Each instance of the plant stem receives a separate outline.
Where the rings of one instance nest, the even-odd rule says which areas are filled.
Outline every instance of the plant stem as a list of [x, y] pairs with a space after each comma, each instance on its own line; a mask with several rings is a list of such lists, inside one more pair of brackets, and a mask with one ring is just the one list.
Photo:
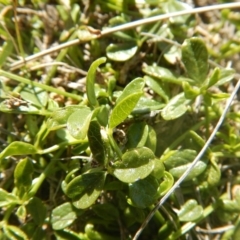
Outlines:
[[8, 78], [12, 79], [21, 83], [23, 83], [31, 85], [35, 87], [38, 87], [47, 91], [56, 93], [63, 96], [71, 98], [76, 100], [81, 101], [82, 99], [81, 97], [75, 94], [73, 94], [66, 92], [60, 90], [56, 88], [43, 84], [33, 81], [30, 80], [16, 75], [5, 71], [4, 70], [0, 70], [0, 75]]

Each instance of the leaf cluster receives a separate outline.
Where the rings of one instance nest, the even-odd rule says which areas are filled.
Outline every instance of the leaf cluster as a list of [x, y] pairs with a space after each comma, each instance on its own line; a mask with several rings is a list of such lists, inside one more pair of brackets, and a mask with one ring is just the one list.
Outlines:
[[[189, 5], [175, 0], [157, 1], [147, 1], [143, 4], [130, 1], [109, 1], [84, 4], [73, 1], [51, 5], [51, 1], [46, 1], [46, 6], [42, 6], [41, 1], [30, 1], [31, 10], [25, 1], [19, 1], [19, 9], [13, 4], [13, 11], [8, 11], [9, 1], [1, 3], [1, 16], [0, 37], [4, 40], [0, 54], [0, 112], [0, 139], [2, 143], [0, 150], [0, 216], [0, 239], [133, 239], [134, 235], [156, 203], [162, 198], [189, 167], [206, 141], [220, 116], [236, 75], [235, 69], [221, 66], [232, 53], [239, 53], [238, 40], [226, 39], [227, 43], [211, 49], [211, 39], [199, 35], [197, 18], [185, 15], [131, 29], [115, 32], [101, 39], [101, 31], [104, 27], [113, 28], [131, 21], [156, 15], [190, 9]], [[237, 239], [239, 232], [240, 195], [239, 188], [239, 113], [235, 104], [214, 141], [186, 178], [179, 188], [155, 215], [142, 234], [142, 239], [180, 239], [187, 234], [198, 239], [202, 228], [218, 228], [228, 223], [228, 231], [221, 233], [221, 239]], [[11, 61], [17, 61], [16, 54], [22, 57], [39, 52], [44, 45], [50, 46], [54, 42], [69, 42], [77, 38], [81, 44], [62, 49], [57, 55], [50, 54], [51, 65], [44, 57], [17, 68]], [[235, 34], [239, 36], [239, 14], [225, 9], [209, 35], [213, 34], [226, 23], [234, 25]], [[44, 44], [36, 44], [42, 33], [46, 38]], [[28, 16], [27, 27], [23, 25], [22, 15]], [[188, 33], [189, 28], [195, 32], [194, 36]], [[214, 58], [214, 64], [210, 63], [209, 58]], [[21, 26], [27, 31], [18, 31]], [[10, 18], [15, 19], [16, 23], [10, 22]]]

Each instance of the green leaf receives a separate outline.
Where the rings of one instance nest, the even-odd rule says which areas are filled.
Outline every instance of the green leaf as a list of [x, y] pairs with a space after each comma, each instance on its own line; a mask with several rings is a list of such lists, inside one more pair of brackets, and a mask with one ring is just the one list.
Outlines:
[[3, 44], [1, 48], [2, 48], [0, 55], [0, 67], [4, 65], [5, 63], [6, 65], [6, 60], [11, 53], [12, 53], [13, 47], [13, 42], [12, 40], [8, 40], [4, 42], [3, 43]]
[[122, 159], [123, 160], [115, 162], [113, 166], [114, 170], [113, 172], [114, 176], [118, 178], [120, 181], [128, 183], [134, 182], [140, 179], [142, 179], [148, 176], [152, 171], [154, 167], [154, 162], [155, 156], [153, 152], [149, 149], [145, 147], [141, 147], [143, 148], [138, 148], [128, 151], [123, 154]]
[[128, 149], [139, 147], [143, 147], [145, 144], [147, 140], [148, 136], [148, 124], [147, 126], [145, 122], [137, 122], [133, 124], [129, 127], [127, 134], [127, 138], [128, 140], [126, 145]]
[[157, 134], [153, 127], [149, 126], [148, 125], [149, 130], [148, 128], [148, 136], [147, 140], [145, 144], [145, 146], [153, 151], [153, 153], [155, 153], [157, 145]]
[[174, 180], [173, 176], [169, 173], [170, 172], [164, 171], [163, 182], [161, 182], [161, 183], [158, 190], [159, 195], [162, 196], [166, 194], [173, 185], [174, 181]]
[[116, 101], [116, 105], [113, 110], [110, 116], [109, 123], [110, 128], [113, 128], [120, 124], [120, 123], [124, 121], [134, 108], [139, 100], [143, 93], [144, 82], [142, 78], [137, 78], [128, 84], [125, 88], [123, 92]]
[[164, 172], [165, 168], [163, 163], [160, 159], [156, 158], [155, 157], [154, 163], [155, 161], [154, 168], [154, 169], [151, 174], [152, 175], [157, 179], [159, 180], [160, 179], [164, 176]]
[[185, 98], [184, 93], [185, 92], [182, 92], [171, 99], [165, 107], [163, 108], [162, 113], [162, 117], [166, 120], [172, 120], [177, 118], [181, 116], [187, 111], [188, 105], [190, 102], [190, 100]]
[[5, 235], [7, 236], [7, 239], [22, 240], [27, 240], [29, 239], [27, 235], [19, 228], [13, 225], [6, 225], [4, 228]]
[[129, 184], [129, 194], [131, 201], [132, 205], [133, 205], [140, 208], [145, 208], [153, 204], [156, 200], [157, 194], [157, 190], [159, 186], [158, 182], [157, 181], [152, 175], [149, 176], [143, 179], [137, 181], [133, 183]]
[[48, 99], [48, 93], [44, 90], [40, 88], [36, 87], [32, 87], [27, 86], [20, 92], [22, 99], [23, 99], [28, 102], [38, 107], [39, 108], [43, 108], [47, 105]]
[[22, 160], [20, 160], [20, 161], [17, 165], [14, 172], [14, 181], [17, 187], [18, 188], [22, 188], [20, 187], [26, 188], [24, 187], [28, 188], [31, 186], [32, 182], [33, 166], [33, 165], [30, 159], [26, 158]]
[[163, 67], [155, 66], [147, 66], [143, 68], [143, 72], [153, 77], [155, 77], [164, 81], [173, 83], [177, 84], [181, 84], [181, 81], [178, 81], [178, 80], [175, 74], [168, 69]]
[[[181, 150], [177, 151], [163, 162], [166, 168], [175, 178], [179, 178], [189, 167], [196, 156], [196, 151], [188, 149], [184, 149], [186, 150]], [[191, 180], [192, 179], [198, 176], [206, 169], [207, 165], [203, 160], [199, 160], [195, 166], [189, 174], [185, 179], [185, 181]]]
[[111, 44], [107, 47], [106, 51], [107, 55], [108, 58], [114, 61], [118, 61], [123, 62], [128, 60], [133, 57], [136, 53], [138, 49], [138, 46], [134, 43], [122, 43], [120, 44]]
[[184, 64], [187, 71], [188, 76], [196, 81], [196, 85], [201, 86], [202, 86], [202, 84], [205, 80], [207, 76], [208, 72], [208, 53], [207, 49], [203, 40], [199, 38], [190, 38], [192, 39], [187, 39], [183, 42], [182, 47], [182, 60]]
[[195, 199], [190, 199], [183, 205], [178, 213], [179, 220], [185, 222], [192, 222], [198, 220], [202, 215], [203, 214], [203, 210], [202, 206], [198, 205]]
[[140, 114], [149, 113], [149, 112], [162, 109], [165, 105], [153, 99], [152, 99], [145, 97], [141, 97], [138, 102], [134, 109], [133, 108], [132, 114]]
[[98, 106], [98, 103], [96, 97], [95, 88], [94, 83], [95, 85], [95, 79], [96, 71], [99, 66], [100, 65], [106, 62], [106, 60], [105, 56], [94, 61], [91, 65], [87, 75], [86, 87], [86, 91], [88, 99], [89, 102], [92, 107], [94, 107]]
[[186, 99], [193, 99], [197, 97], [197, 96], [201, 94], [200, 89], [198, 87], [192, 86], [187, 82], [183, 82], [182, 86], [184, 90], [184, 92]]
[[51, 223], [54, 230], [58, 230], [66, 228], [66, 227], [71, 225], [77, 217], [77, 215], [73, 208], [72, 204], [68, 202], [65, 203], [60, 205], [53, 209], [51, 216]]
[[20, 200], [16, 197], [18, 196], [13, 195], [12, 193], [8, 193], [8, 192], [1, 188], [0, 189], [0, 207], [2, 207], [17, 203]]
[[70, 116], [67, 121], [67, 128], [72, 136], [77, 139], [84, 139], [87, 135], [88, 130], [89, 126], [92, 116], [93, 112], [88, 108], [86, 107], [76, 111], [72, 114]]
[[22, 155], [35, 154], [38, 152], [36, 148], [32, 145], [28, 143], [17, 141], [10, 143], [1, 153], [0, 156], [0, 160], [8, 156], [18, 155]]
[[66, 192], [67, 196], [73, 199], [73, 204], [76, 208], [83, 209], [87, 208], [94, 204], [94, 203], [99, 196], [103, 188], [105, 180], [106, 174], [107, 173], [100, 171], [102, 172], [97, 172], [87, 173], [79, 176], [75, 178], [67, 185]]
[[163, 98], [165, 102], [168, 102], [169, 101], [169, 97], [164, 90], [161, 85], [161, 82], [157, 81], [158, 80], [152, 77], [146, 76], [144, 76], [144, 79], [147, 85], [156, 93], [161, 97]]
[[94, 160], [95, 160], [101, 165], [105, 165], [105, 151], [104, 144], [101, 137], [100, 126], [97, 121], [91, 121], [88, 131], [88, 134], [89, 146], [93, 155]]
[[51, 117], [49, 118], [47, 122], [47, 127], [48, 125], [49, 130], [55, 130], [66, 125], [68, 119], [70, 115], [74, 113], [75, 111], [80, 110], [87, 107], [75, 105], [71, 105], [60, 109], [53, 112]]
[[41, 199], [37, 198], [38, 197], [35, 197], [31, 198], [26, 207], [28, 212], [32, 217], [34, 221], [37, 225], [42, 225], [44, 222], [47, 215], [47, 210]]
[[207, 86], [208, 88], [214, 85], [219, 81], [220, 75], [220, 70], [219, 68], [215, 68], [208, 81], [208, 86]]
[[217, 164], [214, 159], [211, 159], [210, 162], [211, 163], [209, 167], [207, 173], [208, 171], [208, 178], [207, 180], [210, 186], [214, 186], [218, 185], [219, 181], [220, 183], [221, 176], [221, 172], [218, 165]]
[[235, 70], [233, 69], [221, 69], [220, 72], [220, 77], [217, 83], [215, 84], [218, 86], [222, 85], [230, 81], [234, 78], [235, 72]]
[[16, 215], [21, 222], [25, 222], [27, 215], [27, 211], [25, 205], [22, 205], [18, 207], [16, 213]]
[[97, 215], [105, 220], [110, 221], [114, 221], [119, 218], [119, 213], [117, 208], [113, 205], [109, 203], [104, 203], [102, 204], [94, 205], [93, 208], [93, 210]]
[[116, 105], [123, 101], [124, 99], [137, 92], [141, 92], [142, 93], [145, 82], [144, 82], [143, 78], [137, 78], [133, 80], [124, 88], [124, 89], [121, 95], [117, 98], [116, 103]]
[[[186, 10], [191, 10], [192, 7], [190, 5], [183, 2], [176, 1], [174, 0], [169, 0], [171, 1], [166, 1], [165, 5], [164, 3], [163, 6], [164, 12], [168, 13], [181, 11]], [[190, 14], [186, 15], [182, 15], [177, 17], [173, 17], [169, 19], [171, 23], [176, 24], [182, 24], [186, 23], [187, 19], [189, 18]]]
[[[73, 231], [69, 230], [71, 229], [66, 228], [66, 229], [59, 230], [54, 232], [54, 234], [57, 240], [81, 240], [79, 239], [84, 240], [89, 240], [86, 236], [85, 234], [77, 233]], [[36, 240], [38, 240], [37, 238]]]

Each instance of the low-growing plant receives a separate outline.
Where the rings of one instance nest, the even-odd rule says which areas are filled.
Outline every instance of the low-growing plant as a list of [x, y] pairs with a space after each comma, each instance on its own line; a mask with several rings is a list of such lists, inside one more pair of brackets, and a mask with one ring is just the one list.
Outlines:
[[[65, 4], [60, 3], [53, 8], [60, 21], [58, 28], [63, 27], [64, 31], [56, 36], [48, 30], [48, 15], [41, 19], [39, 2], [32, 1], [32, 6], [37, 12], [29, 13], [21, 1], [19, 10], [13, 3], [13, 12], [7, 9], [9, 2], [3, 2], [1, 32], [4, 41], [0, 57], [1, 70], [0, 106], [1, 116], [0, 135], [2, 143], [0, 157], [1, 180], [0, 191], [0, 239], [138, 239], [180, 239], [188, 235], [197, 240], [201, 234], [213, 236], [215, 228], [223, 227], [223, 231], [217, 232], [224, 239], [237, 239], [239, 234], [240, 195], [239, 190], [239, 131], [239, 113], [235, 104], [212, 143], [193, 165], [193, 161], [206, 143], [223, 112], [225, 101], [230, 95], [232, 83], [237, 75], [235, 69], [218, 65], [233, 53], [239, 53], [239, 48], [230, 44], [239, 40], [227, 39], [224, 46], [210, 49], [209, 42], [198, 34], [188, 34], [189, 29], [197, 30], [197, 20], [190, 15], [191, 11], [189, 5], [173, 0], [158, 3], [149, 1], [142, 5], [128, 1], [95, 2], [83, 11], [83, 3], [70, 3], [71, 11], [69, 16]], [[43, 54], [28, 37], [38, 37], [43, 29], [49, 38], [74, 43], [53, 56], [57, 65], [37, 62]], [[148, 25], [140, 24], [137, 30], [127, 22], [154, 15], [182, 11], [187, 13], [174, 17], [168, 16], [166, 21], [149, 21]], [[239, 23], [234, 22], [240, 15], [225, 9], [212, 33], [230, 21], [235, 27], [235, 34], [239, 36]], [[17, 16], [21, 13], [31, 14], [32, 26], [24, 32], [19, 31]], [[174, 183], [191, 168], [182, 183], [164, 204], [158, 201], [172, 190]], [[16, 59], [18, 49], [24, 60], [10, 62], [12, 58]], [[24, 59], [28, 50], [41, 52]], [[102, 15], [96, 20], [91, 14], [96, 14]], [[108, 29], [100, 30], [107, 22]], [[9, 20], [11, 16], [15, 19], [15, 24]], [[85, 20], [88, 26], [80, 26]], [[80, 76], [85, 76], [79, 81], [75, 81]], [[54, 53], [50, 48], [46, 54]], [[56, 66], [67, 67], [62, 70]], [[80, 49], [76, 43], [82, 43]], [[96, 30], [89, 26], [97, 26]], [[53, 81], [60, 79], [61, 83]], [[236, 86], [232, 99], [237, 90]]]

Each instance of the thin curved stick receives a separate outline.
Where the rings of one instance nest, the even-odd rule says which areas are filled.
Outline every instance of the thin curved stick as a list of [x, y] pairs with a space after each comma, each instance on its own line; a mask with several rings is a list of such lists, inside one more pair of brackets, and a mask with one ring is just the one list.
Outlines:
[[14, 63], [10, 65], [10, 70], [15, 70], [21, 67], [28, 62], [31, 61], [35, 60], [41, 57], [52, 53], [71, 46], [76, 45], [82, 42], [84, 42], [103, 37], [118, 31], [122, 31], [128, 29], [135, 28], [142, 25], [151, 23], [183, 15], [200, 13], [209, 11], [234, 8], [240, 8], [240, 3], [229, 3], [227, 4], [223, 4], [208, 6], [192, 9], [185, 10], [171, 13], [169, 13], [148, 18], [135, 21], [114, 27], [107, 29], [102, 30], [100, 35], [98, 31], [97, 34], [92, 33], [92, 38], [87, 40], [75, 39], [59, 45], [55, 47], [42, 51], [38, 53], [25, 58], [25, 59], [17, 61]]
[[156, 205], [152, 210], [144, 221], [139, 229], [136, 233], [133, 239], [133, 240], [137, 240], [140, 235], [145, 227], [146, 227], [148, 223], [154, 215], [155, 213], [163, 204], [182, 182], [188, 175], [203, 155], [211, 143], [220, 127], [224, 120], [232, 102], [237, 92], [240, 87], [240, 79], [239, 79], [232, 93], [227, 102], [223, 112], [221, 116], [212, 133], [203, 147], [189, 167], [183, 174], [175, 183], [172, 187]]

